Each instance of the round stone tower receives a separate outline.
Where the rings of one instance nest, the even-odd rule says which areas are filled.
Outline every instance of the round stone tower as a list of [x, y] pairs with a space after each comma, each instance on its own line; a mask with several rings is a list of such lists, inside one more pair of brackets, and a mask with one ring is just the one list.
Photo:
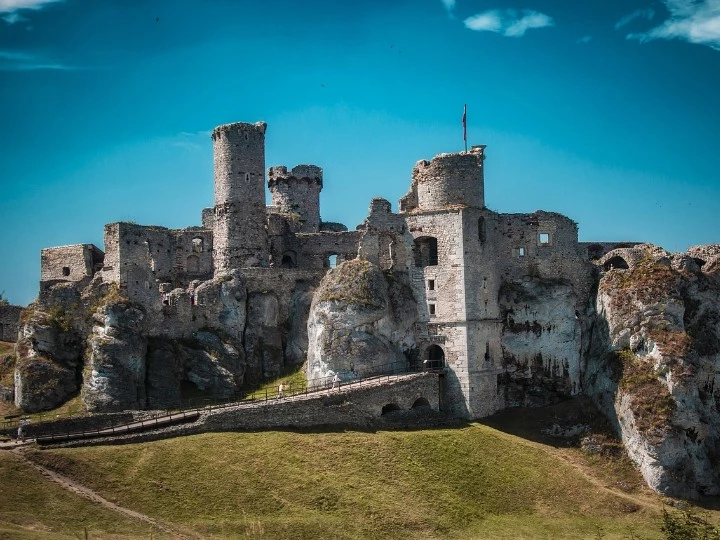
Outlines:
[[290, 216], [296, 223], [295, 232], [314, 233], [319, 231], [320, 222], [319, 195], [323, 185], [323, 172], [320, 167], [313, 165], [298, 165], [289, 172], [285, 166], [271, 167], [268, 171], [268, 185], [272, 198], [272, 204], [281, 213]]
[[252, 123], [234, 123], [216, 127], [212, 133], [214, 157], [214, 174], [215, 196], [213, 236], [214, 250], [214, 264], [216, 272], [235, 268], [259, 266], [268, 266], [268, 239], [266, 229], [266, 214], [264, 180], [265, 159], [264, 142], [266, 127], [264, 122]]
[[455, 207], [467, 207], [484, 208], [484, 173], [483, 166], [485, 145], [481, 146], [473, 146], [469, 152], [446, 154], [440, 154], [430, 161], [424, 160], [417, 162], [413, 170], [412, 179], [413, 186], [417, 191], [417, 209], [421, 211], [428, 211], [448, 209]]

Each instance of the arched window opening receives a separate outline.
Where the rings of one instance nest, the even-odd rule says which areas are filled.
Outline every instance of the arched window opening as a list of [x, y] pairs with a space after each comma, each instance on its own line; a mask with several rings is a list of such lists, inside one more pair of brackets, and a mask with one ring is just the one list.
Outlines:
[[587, 251], [589, 259], [594, 261], [600, 259], [604, 254], [604, 247], [600, 244], [596, 243], [588, 246]]
[[187, 272], [193, 274], [199, 273], [199, 258], [194, 255], [187, 256], [186, 269]]
[[437, 239], [433, 237], [421, 237], [416, 239], [415, 239], [413, 248], [416, 268], [417, 267], [423, 268], [427, 266], [434, 266], [438, 264], [438, 252]]
[[203, 238], [199, 237], [196, 237], [192, 239], [192, 251], [195, 253], [202, 253], [204, 250], [204, 243]]
[[297, 268], [297, 255], [295, 251], [287, 251], [282, 254], [281, 267], [284, 268]]
[[629, 269], [629, 266], [625, 259], [620, 256], [614, 256], [606, 261], [602, 267], [607, 271], [615, 269]]
[[486, 239], [485, 222], [485, 218], [481, 216], [478, 220], [478, 238], [481, 243], [484, 243]]
[[702, 259], [698, 258], [693, 258], [693, 261], [699, 266], [697, 267], [701, 267], [706, 264], [706, 261]]
[[401, 409], [397, 404], [391, 403], [382, 407], [381, 415], [385, 415], [392, 412], [401, 410]]
[[431, 370], [436, 369], [442, 369], [444, 366], [444, 352], [442, 348], [438, 345], [433, 344], [428, 347], [425, 352], [425, 357], [423, 362], [425, 369]]
[[413, 409], [420, 408], [429, 408], [430, 404], [428, 400], [423, 397], [419, 397], [421, 398], [416, 399], [411, 408]]
[[339, 261], [338, 260], [338, 255], [336, 254], [330, 254], [328, 257], [327, 263], [327, 267], [330, 268], [336, 268], [337, 265]]

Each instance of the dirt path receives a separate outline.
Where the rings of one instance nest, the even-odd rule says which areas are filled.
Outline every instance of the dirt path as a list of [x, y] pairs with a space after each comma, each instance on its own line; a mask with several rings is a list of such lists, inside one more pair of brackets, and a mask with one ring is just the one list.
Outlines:
[[645, 488], [640, 488], [640, 493], [629, 493], [619, 488], [607, 486], [607, 482], [597, 477], [591, 469], [571, 450], [560, 448], [556, 448], [543, 443], [524, 439], [525, 443], [541, 450], [566, 463], [572, 467], [584, 477], [589, 482], [604, 492], [616, 497], [623, 499], [646, 509], [659, 511], [660, 505], [657, 494], [649, 490], [645, 491]]
[[203, 538], [191, 530], [174, 525], [169, 525], [142, 513], [118, 505], [104, 498], [94, 491], [78, 483], [73, 480], [32, 461], [25, 453], [22, 447], [9, 449], [6, 447], [2, 449], [12, 453], [34, 468], [44, 477], [56, 483], [66, 490], [86, 498], [108, 509], [149, 524], [174, 538], [188, 539]]

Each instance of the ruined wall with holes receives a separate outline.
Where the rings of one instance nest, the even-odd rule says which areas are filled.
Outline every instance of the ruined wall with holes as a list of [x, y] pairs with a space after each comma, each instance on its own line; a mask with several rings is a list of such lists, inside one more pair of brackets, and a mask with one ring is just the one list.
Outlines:
[[164, 293], [176, 288], [187, 288], [192, 281], [211, 279], [213, 272], [213, 236], [212, 231], [195, 228], [175, 230], [157, 226], [147, 226], [121, 222], [105, 225], [105, 245], [107, 249], [103, 271], [103, 278], [118, 283], [131, 300], [145, 304], [160, 302]]
[[0, 306], [0, 341], [12, 342], [16, 342], [18, 337], [19, 323], [21, 313], [23, 308], [20, 306], [5, 304]]
[[78, 244], [72, 245], [41, 249], [41, 282], [78, 282], [93, 276], [94, 272], [103, 265], [103, 252], [91, 244]]

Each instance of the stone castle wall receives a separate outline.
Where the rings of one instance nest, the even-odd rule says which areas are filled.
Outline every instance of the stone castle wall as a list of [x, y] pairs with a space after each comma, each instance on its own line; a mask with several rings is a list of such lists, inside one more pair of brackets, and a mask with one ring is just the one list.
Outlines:
[[118, 283], [131, 300], [143, 303], [157, 301], [163, 293], [175, 288], [186, 288], [192, 280], [206, 280], [212, 277], [213, 269], [212, 264], [213, 236], [211, 231], [195, 228], [173, 230], [155, 226], [146, 226], [123, 222], [105, 225], [105, 244], [107, 252], [103, 269], [103, 278]]
[[321, 168], [313, 165], [298, 165], [288, 172], [286, 167], [282, 166], [271, 167], [268, 171], [268, 185], [272, 199], [272, 205], [281, 213], [291, 216], [295, 222], [294, 232], [309, 233], [315, 233], [319, 231], [320, 221], [319, 195], [323, 185], [323, 172]]
[[41, 249], [41, 282], [78, 282], [93, 276], [95, 271], [102, 266], [104, 253], [92, 244], [77, 244], [73, 245]]
[[440, 154], [430, 161], [424, 160], [418, 161], [413, 169], [411, 191], [401, 202], [401, 210], [405, 212], [415, 211], [424, 211], [445, 210], [455, 207], [461, 207], [466, 206], [478, 208], [484, 208], [484, 175], [483, 170], [484, 146], [476, 146], [466, 153]]

